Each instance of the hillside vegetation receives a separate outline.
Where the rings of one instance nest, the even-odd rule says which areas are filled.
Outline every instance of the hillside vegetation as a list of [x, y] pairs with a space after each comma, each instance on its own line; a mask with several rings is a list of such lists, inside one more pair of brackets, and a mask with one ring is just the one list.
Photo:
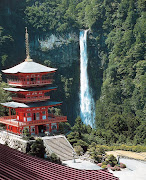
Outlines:
[[[0, 55], [1, 67], [7, 67], [14, 64], [16, 55], [14, 49], [19, 49], [19, 36], [26, 25], [31, 29], [31, 33], [43, 33], [52, 32], [60, 34], [72, 31], [79, 32], [80, 29], [90, 29], [91, 32], [95, 41], [95, 49], [98, 50], [98, 54], [97, 61], [94, 61], [95, 64], [101, 64], [101, 69], [100, 84], [97, 74], [96, 66], [93, 66], [92, 73], [90, 71], [90, 78], [93, 82], [93, 88], [96, 100], [96, 118], [95, 122], [96, 130], [94, 134], [108, 142], [109, 143], [127, 143], [131, 142], [136, 144], [145, 143], [146, 135], [145, 99], [146, 75], [145, 71], [146, 69], [145, 52], [146, 12], [145, 0], [52, 0], [23, 0], [20, 2], [17, 0], [5, 0], [5, 2], [1, 2], [0, 7], [2, 10], [0, 13]], [[23, 46], [21, 56], [25, 57]], [[68, 93], [73, 93], [69, 89]]]

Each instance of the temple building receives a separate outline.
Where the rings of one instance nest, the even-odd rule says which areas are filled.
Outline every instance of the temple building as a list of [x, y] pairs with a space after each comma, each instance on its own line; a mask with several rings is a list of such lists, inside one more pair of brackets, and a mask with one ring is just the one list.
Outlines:
[[[30, 58], [29, 51], [28, 34], [26, 28], [26, 57], [25, 61], [11, 68], [1, 71], [6, 74], [8, 84], [12, 87], [8, 88], [4, 88], [5, 90], [10, 92], [13, 94], [12, 98], [13, 102], [0, 103], [4, 106], [9, 108], [9, 116], [0, 117], [0, 123], [6, 124], [6, 130], [18, 134], [22, 134], [24, 129], [27, 128], [31, 135], [47, 132], [50, 132], [58, 130], [59, 124], [61, 122], [67, 122], [67, 116], [55, 116], [51, 111], [49, 112], [50, 108], [57, 106], [62, 104], [62, 102], [55, 102], [50, 100], [50, 92], [56, 90], [57, 87], [52, 86], [53, 80], [53, 75], [57, 69], [48, 67], [35, 62]], [[15, 110], [15, 115], [11, 115], [12, 108], [14, 112]]]

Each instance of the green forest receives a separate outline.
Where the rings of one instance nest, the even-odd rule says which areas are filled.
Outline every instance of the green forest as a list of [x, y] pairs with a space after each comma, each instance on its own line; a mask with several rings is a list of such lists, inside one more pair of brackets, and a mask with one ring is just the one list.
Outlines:
[[[95, 129], [91, 131], [96, 138], [94, 142], [104, 144], [122, 143], [133, 144], [146, 144], [146, 107], [145, 103], [146, 97], [146, 64], [145, 57], [146, 19], [146, 7], [145, 0], [52, 0], [6, 0], [0, 2], [0, 70], [16, 65], [25, 58], [25, 28], [27, 25], [30, 36], [51, 33], [62, 35], [69, 32], [75, 32], [79, 35], [80, 29], [90, 29], [90, 37], [88, 40], [89, 59], [91, 59], [88, 70], [90, 77], [90, 82], [94, 92], [94, 96], [96, 103], [96, 108]], [[68, 76], [63, 74], [62, 78], [56, 80], [60, 83], [60, 89], [64, 103], [70, 103], [75, 100], [72, 97], [76, 96], [79, 84], [79, 62], [73, 65], [76, 70], [74, 75]], [[4, 76], [2, 81], [0, 77], [0, 103], [10, 99], [9, 95], [4, 92], [2, 88], [6, 86], [6, 81]], [[0, 116], [8, 113], [0, 106]], [[92, 133], [86, 126], [86, 134]], [[98, 56], [93, 52], [98, 50]], [[64, 71], [70, 73], [70, 69]], [[53, 56], [51, 62], [53, 65]], [[78, 134], [79, 138], [82, 135]], [[67, 111], [61, 110], [65, 113]], [[94, 51], [92, 48], [94, 45]], [[46, 63], [46, 61], [40, 63]]]

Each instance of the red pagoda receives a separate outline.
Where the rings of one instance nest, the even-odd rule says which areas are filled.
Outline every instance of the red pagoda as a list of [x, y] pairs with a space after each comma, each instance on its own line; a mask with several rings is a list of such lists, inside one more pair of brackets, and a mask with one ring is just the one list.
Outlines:
[[[30, 135], [38, 134], [44, 132], [51, 132], [58, 129], [60, 122], [67, 122], [67, 116], [56, 116], [52, 113], [47, 111], [52, 107], [57, 106], [62, 104], [62, 102], [58, 102], [50, 101], [50, 97], [49, 93], [57, 88], [51, 86], [53, 82], [53, 75], [57, 69], [48, 67], [35, 62], [31, 59], [29, 55], [29, 51], [28, 34], [26, 28], [26, 57], [25, 61], [11, 68], [2, 71], [7, 75], [7, 80], [8, 84], [12, 86], [11, 88], [4, 88], [4, 89], [13, 93], [12, 102], [0, 103], [4, 106], [9, 108], [9, 116], [0, 117], [0, 123], [6, 124], [6, 130], [13, 133], [18, 134], [22, 134], [25, 128], [29, 129]], [[15, 109], [16, 115], [11, 115], [11, 109]]]

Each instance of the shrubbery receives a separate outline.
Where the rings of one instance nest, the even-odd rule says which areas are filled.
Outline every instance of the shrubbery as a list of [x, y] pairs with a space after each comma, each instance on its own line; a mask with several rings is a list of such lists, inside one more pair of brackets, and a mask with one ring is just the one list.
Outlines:
[[116, 157], [111, 154], [112, 155], [107, 156], [106, 160], [105, 161], [106, 164], [110, 164], [112, 167], [116, 165], [117, 164], [118, 164]]
[[47, 160], [54, 163], [58, 164], [62, 164], [62, 162], [58, 156], [54, 153], [52, 153], [52, 154], [47, 156], [46, 160]]
[[32, 136], [31, 135], [28, 129], [29, 128], [25, 128], [23, 131], [23, 139], [28, 141], [29, 140], [34, 140], [34, 137]]
[[146, 152], [146, 146], [142, 145], [135, 145], [137, 146], [129, 145], [130, 146], [126, 145], [122, 144], [122, 145], [106, 146], [108, 145], [97, 145], [98, 147], [102, 147], [105, 151], [120, 150], [130, 151], [135, 152]]
[[82, 155], [83, 153], [83, 148], [80, 146], [74, 146], [74, 149], [77, 155]]
[[44, 140], [38, 138], [37, 140], [36, 138], [36, 141], [32, 143], [31, 147], [30, 145], [30, 152], [29, 150], [28, 154], [42, 158], [44, 158], [45, 152], [46, 154], [45, 147], [43, 141]]
[[126, 168], [126, 165], [122, 163], [120, 163], [120, 168]]
[[101, 168], [105, 169], [106, 167], [107, 169], [107, 165], [102, 165]]

